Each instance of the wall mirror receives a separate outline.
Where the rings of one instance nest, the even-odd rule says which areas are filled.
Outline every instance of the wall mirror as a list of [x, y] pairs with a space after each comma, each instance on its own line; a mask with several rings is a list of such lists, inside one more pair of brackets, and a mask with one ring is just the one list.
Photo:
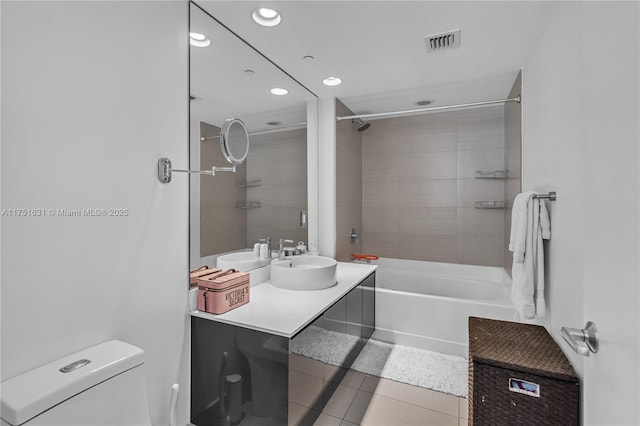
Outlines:
[[250, 137], [247, 129], [242, 120], [235, 118], [225, 120], [220, 133], [220, 144], [223, 155], [229, 163], [236, 165], [240, 165], [246, 160], [250, 147]]
[[316, 105], [316, 96], [255, 50], [196, 3], [190, 3], [190, 169], [207, 170], [214, 166], [235, 165], [236, 173], [220, 173], [215, 176], [190, 176], [190, 270], [205, 265], [214, 267], [220, 254], [251, 249], [259, 239], [270, 237], [276, 250], [280, 238], [309, 242], [308, 227], [301, 224], [301, 217], [307, 217], [308, 205], [307, 151], [308, 129], [317, 129], [317, 112], [307, 114], [308, 104]]

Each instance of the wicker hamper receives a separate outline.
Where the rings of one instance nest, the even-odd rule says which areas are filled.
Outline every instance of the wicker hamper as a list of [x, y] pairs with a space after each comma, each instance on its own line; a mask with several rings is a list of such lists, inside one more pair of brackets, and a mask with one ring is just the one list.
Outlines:
[[552, 425], [566, 426], [579, 424], [579, 381], [567, 358], [544, 327], [482, 318], [469, 317], [469, 393], [468, 397], [469, 411], [469, 425], [479, 426]]

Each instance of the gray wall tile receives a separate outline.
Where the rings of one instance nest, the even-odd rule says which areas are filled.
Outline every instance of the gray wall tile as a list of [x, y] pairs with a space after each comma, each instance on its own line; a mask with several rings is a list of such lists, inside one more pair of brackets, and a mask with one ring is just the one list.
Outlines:
[[474, 207], [476, 201], [504, 200], [504, 180], [476, 179], [457, 179], [457, 207]]
[[[242, 164], [237, 169], [236, 173], [222, 173], [214, 177], [203, 175], [200, 180], [200, 255], [203, 257], [218, 253], [240, 249], [245, 247], [247, 223], [246, 211], [234, 208], [236, 201], [246, 201], [246, 192], [236, 187], [234, 183], [238, 179], [242, 180], [246, 179], [246, 165]], [[223, 166], [228, 163], [222, 154], [218, 139], [201, 142], [201, 170], [211, 169], [212, 165]], [[201, 121], [200, 126], [200, 134], [205, 137], [219, 134], [220, 128]]]
[[487, 235], [502, 236], [504, 232], [504, 212], [501, 210], [468, 208], [457, 208], [457, 234], [465, 236], [472, 235]]
[[372, 231], [361, 234], [361, 244], [363, 253], [376, 255], [382, 257], [399, 258], [398, 249], [399, 234], [396, 232], [387, 232]]
[[[476, 201], [504, 200], [506, 180], [475, 180], [476, 171], [504, 170], [507, 153], [505, 146], [505, 112], [503, 106], [373, 121], [370, 129], [362, 134], [362, 251], [385, 257], [497, 266], [502, 266], [505, 235], [504, 212], [500, 210], [481, 210], [473, 208]], [[357, 194], [357, 190], [347, 183], [345, 187]], [[487, 241], [486, 251], [482, 249], [482, 240]], [[348, 163], [338, 158], [339, 165]]]
[[457, 178], [462, 179], [474, 179], [477, 175], [476, 171], [483, 171], [487, 172], [494, 171], [505, 171], [505, 150], [501, 148], [497, 149], [484, 149], [462, 150], [457, 153]]
[[384, 206], [380, 206], [373, 208], [367, 208], [363, 209], [362, 218], [362, 229], [363, 233], [374, 232], [398, 232], [399, 228], [399, 206], [397, 205]]
[[397, 164], [397, 173], [400, 180], [429, 179], [456, 179], [456, 151], [440, 151], [438, 152], [429, 152], [423, 153], [419, 152], [415, 153], [399, 154]]
[[[361, 247], [351, 243], [349, 231], [353, 228], [362, 236], [363, 204], [363, 160], [362, 133], [355, 131], [356, 127], [350, 120], [345, 120], [338, 123], [336, 127], [336, 259], [342, 261], [351, 261], [351, 254], [360, 251]], [[336, 104], [336, 114], [341, 116], [354, 114], [337, 99]], [[369, 171], [373, 173], [374, 169]]]
[[456, 207], [456, 198], [457, 184], [455, 179], [444, 180], [424, 179], [416, 179], [400, 182], [398, 186], [398, 202], [401, 207]]
[[307, 169], [306, 128], [266, 134], [253, 135], [251, 141], [252, 145], [247, 160], [247, 180], [261, 179], [261, 186], [245, 188], [247, 201], [259, 201], [262, 207], [247, 210], [247, 233], [245, 247], [251, 247], [259, 238], [272, 237], [272, 249], [278, 250], [278, 239], [283, 238], [307, 242], [307, 228], [301, 228], [299, 224], [299, 214], [301, 210], [307, 210]]
[[494, 266], [498, 267], [503, 266], [503, 237], [500, 235], [460, 236], [457, 237], [458, 263], [475, 265], [490, 266]]
[[403, 207], [399, 213], [398, 224], [398, 231], [404, 234], [408, 234], [412, 233], [434, 235], [444, 235], [455, 236], [457, 231], [456, 209], [452, 207], [445, 208], [433, 207]]
[[439, 262], [456, 263], [456, 245], [457, 243], [455, 235], [435, 235], [410, 233], [408, 234], [399, 234], [399, 257], [403, 259], [407, 259]]

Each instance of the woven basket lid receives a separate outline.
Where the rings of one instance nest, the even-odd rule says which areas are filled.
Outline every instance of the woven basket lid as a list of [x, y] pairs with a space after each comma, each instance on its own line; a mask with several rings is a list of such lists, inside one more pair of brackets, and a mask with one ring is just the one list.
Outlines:
[[546, 377], [550, 377], [575, 382], [579, 381], [575, 371], [558, 345], [543, 326], [495, 320], [483, 318], [469, 317], [469, 352], [470, 360], [474, 362], [480, 362], [504, 368], [513, 369]]

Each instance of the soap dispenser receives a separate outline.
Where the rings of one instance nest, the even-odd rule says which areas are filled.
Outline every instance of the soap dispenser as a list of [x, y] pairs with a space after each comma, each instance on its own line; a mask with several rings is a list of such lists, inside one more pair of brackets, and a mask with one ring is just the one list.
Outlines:
[[307, 253], [307, 249], [305, 244], [304, 241], [299, 241], [297, 244], [296, 248], [296, 252], [300, 254], [305, 254]]

